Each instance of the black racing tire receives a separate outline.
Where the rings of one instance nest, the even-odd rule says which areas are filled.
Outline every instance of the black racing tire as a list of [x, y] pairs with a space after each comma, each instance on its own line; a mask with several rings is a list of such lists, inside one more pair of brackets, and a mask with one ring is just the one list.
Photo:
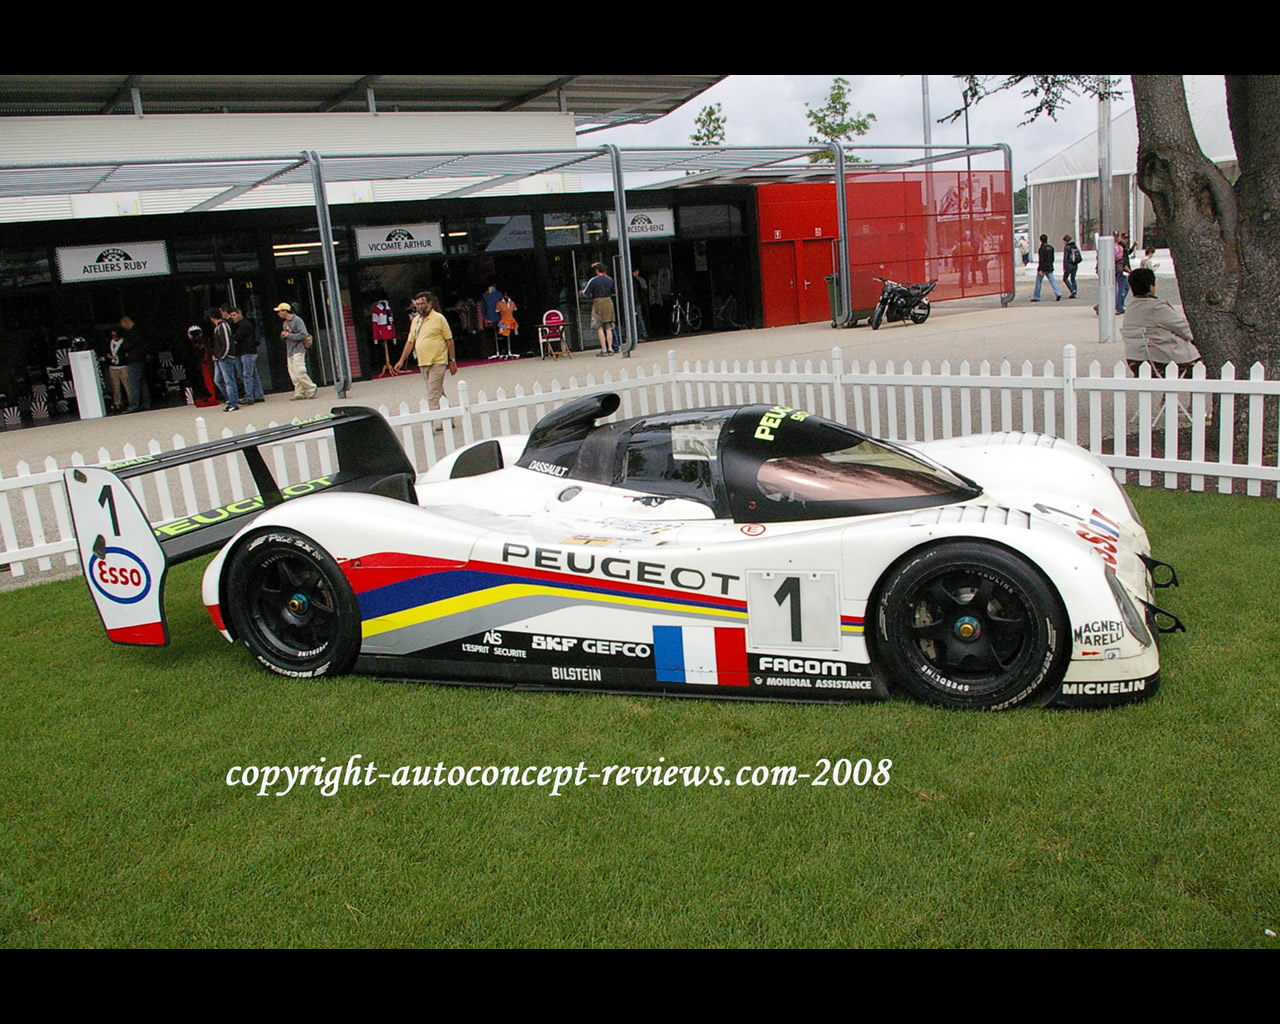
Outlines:
[[878, 330], [883, 320], [885, 308], [883, 303], [878, 303], [872, 314], [869, 322], [872, 330]]
[[910, 319], [913, 324], [923, 324], [929, 317], [931, 310], [931, 306], [927, 300], [921, 300], [912, 310], [910, 314]]
[[1067, 617], [1056, 591], [1038, 569], [1007, 549], [980, 542], [953, 542], [914, 552], [891, 570], [880, 593], [875, 610], [874, 658], [887, 685], [899, 687], [918, 700], [953, 708], [999, 710], [1052, 696], [1065, 671], [1072, 650]]
[[702, 323], [702, 313], [699, 307], [691, 304], [686, 307], [686, 314], [689, 326], [692, 331], [697, 331], [701, 329]]
[[331, 555], [306, 536], [285, 529], [267, 529], [246, 538], [231, 557], [227, 572], [224, 599], [235, 635], [265, 667], [281, 675], [300, 678], [345, 674], [352, 667], [361, 645], [360, 615], [352, 588]]

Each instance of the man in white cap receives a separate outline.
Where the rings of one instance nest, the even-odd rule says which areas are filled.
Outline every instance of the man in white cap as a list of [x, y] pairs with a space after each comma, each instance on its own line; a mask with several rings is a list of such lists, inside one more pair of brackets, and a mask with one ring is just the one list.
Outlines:
[[295, 389], [292, 400], [310, 399], [316, 397], [317, 387], [308, 374], [306, 366], [306, 341], [310, 336], [304, 321], [294, 313], [288, 303], [282, 302], [274, 308], [284, 325], [279, 337], [286, 343], [287, 355], [287, 368]]

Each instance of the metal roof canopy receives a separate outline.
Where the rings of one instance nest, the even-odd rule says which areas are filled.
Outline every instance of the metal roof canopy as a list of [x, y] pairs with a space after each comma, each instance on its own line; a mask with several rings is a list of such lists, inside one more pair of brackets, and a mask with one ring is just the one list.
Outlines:
[[[0, 198], [208, 188], [222, 189], [217, 195], [192, 205], [187, 212], [209, 211], [262, 185], [313, 184], [327, 282], [338, 282], [326, 181], [470, 179], [472, 183], [433, 199], [460, 197], [533, 175], [566, 170], [612, 178], [623, 279], [629, 280], [632, 273], [625, 191], [625, 173], [689, 173], [689, 177], [652, 186], [668, 188], [735, 178], [747, 173], [783, 169], [787, 163], [826, 153], [834, 158], [828, 171], [809, 163], [790, 172], [843, 181], [848, 170], [842, 146], [755, 147], [751, 146], [678, 147], [625, 150], [607, 144], [595, 149], [348, 155], [325, 157], [314, 151], [278, 156], [257, 155], [235, 158], [69, 163], [0, 167]], [[855, 163], [857, 171], [888, 172], [995, 151], [1004, 152], [1006, 170], [1011, 171], [1011, 150], [1006, 144], [963, 147], [907, 145], [858, 146], [857, 150], [926, 151], [922, 157], [890, 164]], [[336, 396], [345, 398], [351, 386], [351, 375], [339, 290], [326, 288], [330, 349], [337, 373]], [[852, 313], [847, 231], [837, 236], [837, 324], [848, 324]], [[637, 328], [631, 288], [620, 288], [627, 333], [626, 357], [634, 347]], [[847, 223], [846, 190], [837, 188], [837, 224]]]
[[[950, 150], [938, 153], [927, 152], [922, 156], [902, 160], [879, 162], [861, 161], [850, 163], [846, 160], [847, 174], [894, 172], [991, 153], [1003, 153], [1006, 158], [1006, 170], [1011, 171], [1011, 151], [1007, 144], [997, 144], [960, 146], [940, 145], [893, 145], [887, 144], [846, 146], [852, 152], [883, 150], [900, 152], [915, 150]], [[754, 165], [746, 168], [711, 170], [691, 177], [642, 187], [654, 189], [683, 188], [711, 183], [755, 183], [784, 180], [800, 182], [824, 177], [821, 170], [811, 165], [789, 168], [781, 166]], [[834, 174], [825, 174], [829, 179]]]
[[664, 116], [727, 77], [718, 75], [133, 75], [0, 75], [0, 116], [100, 115], [115, 116], [208, 113], [317, 112], [441, 112], [502, 111], [572, 112], [580, 133], [625, 124], [647, 123]]

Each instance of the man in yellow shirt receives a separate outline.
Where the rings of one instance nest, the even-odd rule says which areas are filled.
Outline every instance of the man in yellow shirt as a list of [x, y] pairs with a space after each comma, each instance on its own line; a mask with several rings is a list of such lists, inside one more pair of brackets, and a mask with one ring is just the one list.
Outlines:
[[438, 301], [433, 293], [424, 291], [414, 297], [415, 315], [412, 320], [405, 347], [395, 367], [396, 371], [401, 370], [410, 353], [414, 353], [426, 384], [429, 409], [437, 410], [444, 393], [444, 379], [446, 371], [453, 376], [457, 373], [454, 342], [447, 320], [438, 310]]

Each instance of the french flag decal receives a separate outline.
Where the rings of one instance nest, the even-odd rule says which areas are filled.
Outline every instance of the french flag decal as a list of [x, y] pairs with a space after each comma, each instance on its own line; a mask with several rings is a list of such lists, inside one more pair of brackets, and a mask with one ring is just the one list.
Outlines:
[[731, 686], [748, 686], [744, 628], [653, 626], [656, 677], [659, 682]]
[[1094, 508], [1090, 519], [1089, 526], [1098, 532], [1105, 533], [1113, 539], [1118, 539], [1120, 535], [1119, 525]]

